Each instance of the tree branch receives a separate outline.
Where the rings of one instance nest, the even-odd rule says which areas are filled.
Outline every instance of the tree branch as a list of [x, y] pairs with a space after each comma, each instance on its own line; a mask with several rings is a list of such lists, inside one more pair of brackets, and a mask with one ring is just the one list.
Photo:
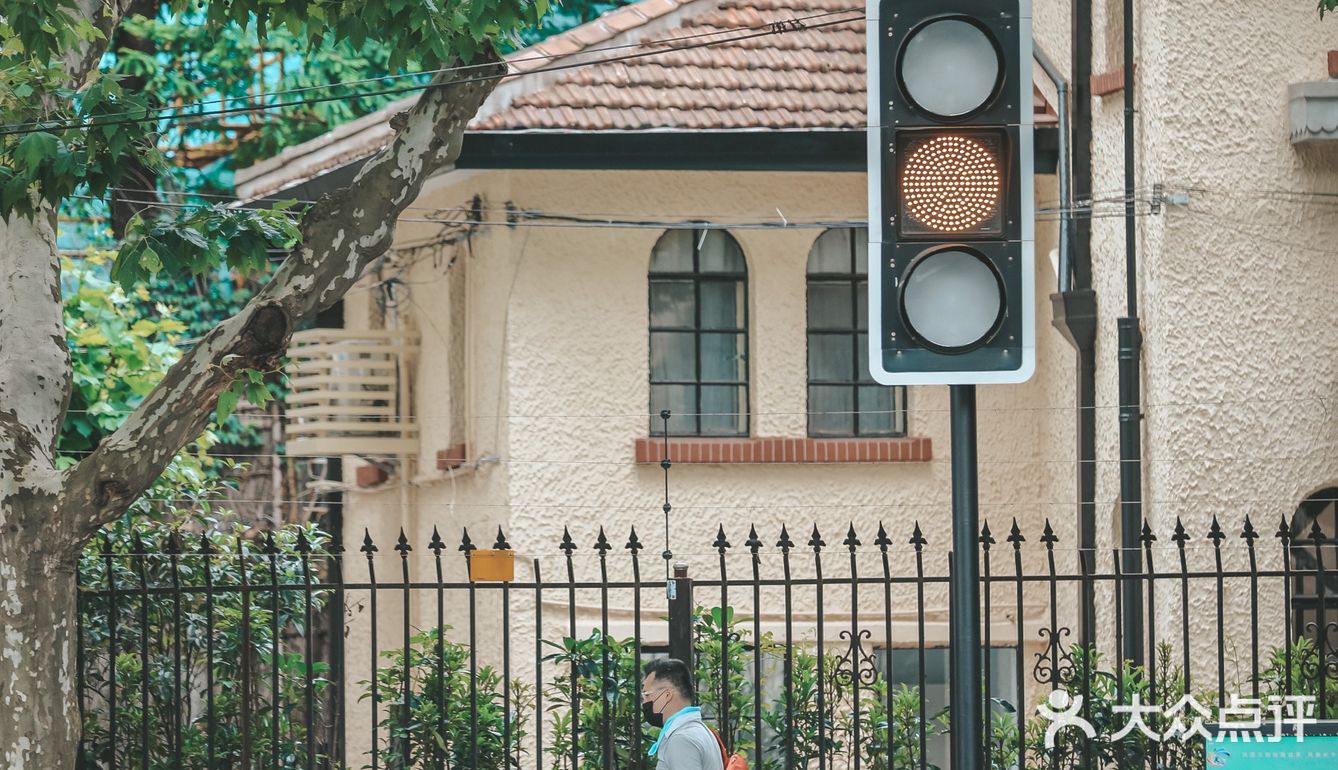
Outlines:
[[390, 120], [397, 133], [391, 143], [370, 159], [347, 189], [318, 201], [302, 219], [300, 246], [276, 272], [275, 276], [240, 312], [214, 329], [178, 362], [118, 430], [108, 437], [90, 456], [70, 470], [62, 500], [63, 542], [77, 545], [126, 509], [153, 481], [180, 448], [200, 434], [208, 423], [218, 394], [228, 386], [239, 368], [272, 369], [283, 355], [295, 325], [341, 298], [369, 264], [390, 248], [398, 215], [415, 200], [426, 180], [459, 157], [465, 127], [492, 90], [505, 65], [492, 58], [461, 81], [441, 74], [411, 110]]

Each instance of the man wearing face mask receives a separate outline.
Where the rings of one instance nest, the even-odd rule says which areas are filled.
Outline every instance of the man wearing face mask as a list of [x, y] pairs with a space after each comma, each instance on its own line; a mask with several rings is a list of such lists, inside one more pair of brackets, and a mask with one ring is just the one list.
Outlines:
[[646, 674], [642, 687], [642, 715], [646, 722], [661, 729], [658, 738], [648, 751], [648, 755], [657, 758], [657, 770], [724, 770], [721, 745], [702, 719], [699, 708], [693, 705], [693, 687], [691, 671], [683, 661], [670, 658], [654, 660], [646, 666]]

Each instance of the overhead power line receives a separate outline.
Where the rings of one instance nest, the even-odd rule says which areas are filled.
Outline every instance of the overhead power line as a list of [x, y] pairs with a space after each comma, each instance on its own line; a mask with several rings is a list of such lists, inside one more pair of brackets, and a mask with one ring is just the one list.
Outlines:
[[[129, 112], [112, 114], [122, 116], [111, 120], [53, 122], [49, 121], [31, 121], [0, 126], [0, 137], [29, 134], [43, 131], [76, 129], [87, 130], [100, 127], [138, 123], [188, 123], [232, 115], [248, 114], [283, 108], [379, 96], [389, 96], [413, 93], [439, 86], [447, 86], [470, 81], [489, 81], [635, 60], [682, 51], [710, 47], [796, 31], [816, 29], [864, 21], [863, 9], [858, 10], [859, 16], [810, 24], [808, 20], [856, 11], [852, 9], [778, 20], [764, 24], [685, 36], [681, 39], [690, 39], [739, 32], [743, 33], [719, 40], [710, 40], [682, 45], [660, 45], [673, 39], [636, 44], [631, 47], [652, 49], [633, 53], [542, 67], [522, 72], [507, 72], [475, 78], [459, 78], [439, 83], [428, 82], [347, 94], [332, 95], [198, 112], [180, 112], [205, 104], [226, 104], [246, 98], [213, 100], [160, 109], [153, 114], [134, 116]], [[408, 77], [431, 73], [439, 74], [477, 69], [494, 64], [464, 66], [389, 77]], [[310, 88], [335, 88], [346, 84], [339, 82]], [[580, 56], [588, 52], [577, 52], [569, 56]], [[268, 97], [283, 92], [271, 92]]]

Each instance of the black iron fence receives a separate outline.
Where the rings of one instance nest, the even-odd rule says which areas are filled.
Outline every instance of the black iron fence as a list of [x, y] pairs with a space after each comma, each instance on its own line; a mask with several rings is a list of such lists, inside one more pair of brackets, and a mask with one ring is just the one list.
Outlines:
[[[511, 580], [483, 580], [480, 552], [467, 534], [450, 545], [434, 529], [424, 543], [364, 541], [345, 552], [312, 527], [247, 537], [151, 530], [104, 540], [86, 554], [80, 569], [79, 698], [84, 717], [82, 764], [102, 768], [533, 768], [540, 770], [646, 767], [654, 730], [639, 719], [640, 688], [645, 661], [664, 654], [692, 660], [703, 712], [728, 745], [763, 770], [911, 770], [947, 766], [947, 559], [918, 525], [896, 537], [884, 526], [863, 534], [853, 525], [830, 540], [816, 526], [803, 538], [782, 527], [765, 540], [755, 527], [736, 544], [722, 526], [708, 548], [687, 557], [647, 552], [635, 530], [615, 543], [602, 529], [584, 549], [565, 531], [554, 554], [520, 559]], [[1209, 712], [1239, 699], [1313, 698], [1317, 718], [1338, 714], [1338, 546], [1314, 522], [1298, 520], [1263, 533], [1246, 518], [1231, 532], [1213, 520], [1197, 534], [1177, 522], [1164, 539], [1145, 526], [1134, 573], [1113, 550], [1078, 550], [1063, 542], [1048, 523], [1029, 536], [1015, 523], [1003, 533], [981, 531], [984, 751], [988, 768], [1203, 767], [1203, 738], [1170, 739], [1187, 714], [1167, 711], [1145, 717], [1149, 729], [1114, 738], [1122, 722], [1121, 703], [1185, 704], [1187, 695]], [[1046, 746], [1047, 721], [1035, 706], [1053, 691], [1063, 691], [1094, 728], [1097, 736], [1064, 729]], [[1135, 585], [1143, 608], [1137, 645], [1124, 639], [1124, 585]], [[500, 530], [486, 557], [505, 566], [514, 554]]]

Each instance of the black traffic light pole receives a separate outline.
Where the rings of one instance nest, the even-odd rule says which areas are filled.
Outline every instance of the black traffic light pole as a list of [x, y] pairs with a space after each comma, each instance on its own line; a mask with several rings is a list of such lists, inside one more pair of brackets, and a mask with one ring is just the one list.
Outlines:
[[950, 385], [952, 505], [952, 551], [950, 561], [950, 648], [949, 652], [951, 761], [953, 770], [979, 770], [982, 766], [983, 728], [982, 724], [980, 594], [978, 557], [979, 531], [976, 408], [976, 385]]

